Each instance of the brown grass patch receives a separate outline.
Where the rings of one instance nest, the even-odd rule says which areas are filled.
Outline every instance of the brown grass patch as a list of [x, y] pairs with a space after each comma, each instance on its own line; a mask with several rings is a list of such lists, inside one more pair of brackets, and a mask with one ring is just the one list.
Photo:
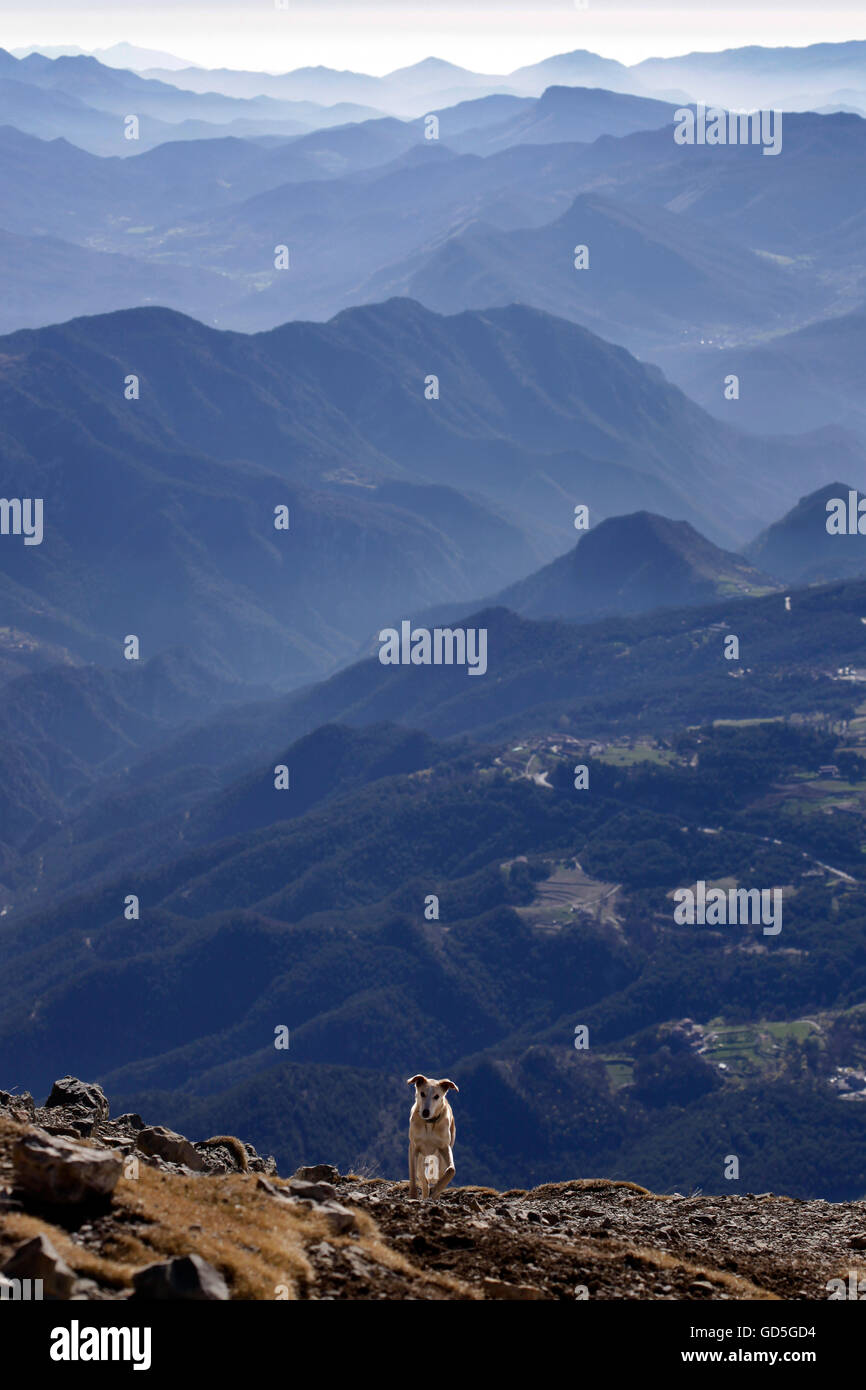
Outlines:
[[[543, 1184], [533, 1189], [530, 1195], [534, 1197], [553, 1197], [579, 1192], [624, 1189], [646, 1197], [656, 1196], [644, 1187], [629, 1181], [598, 1179], [576, 1179], [555, 1183]], [[510, 1195], [525, 1195], [521, 1192], [518, 1192]]]
[[[385, 1243], [370, 1215], [355, 1208], [356, 1235], [334, 1236], [324, 1212], [283, 1202], [256, 1188], [256, 1175], [190, 1176], [163, 1173], [141, 1163], [138, 1178], [120, 1178], [110, 1208], [86, 1218], [98, 1231], [98, 1249], [78, 1242], [63, 1225], [56, 1224], [46, 1215], [8, 1213], [0, 1228], [0, 1261], [4, 1261], [22, 1242], [44, 1232], [76, 1274], [118, 1291], [131, 1288], [133, 1273], [149, 1264], [196, 1252], [222, 1273], [235, 1300], [297, 1299], [315, 1291], [316, 1275], [305, 1248], [324, 1240], [336, 1250], [348, 1245], [374, 1264], [419, 1284], [420, 1297], [425, 1286], [443, 1291], [447, 1296], [472, 1299], [480, 1296], [466, 1284], [449, 1274], [423, 1271]], [[29, 1127], [0, 1117], [0, 1169], [8, 1182], [12, 1179], [11, 1149], [14, 1139]], [[282, 1179], [271, 1178], [273, 1185], [282, 1186]]]
[[[13, 1246], [41, 1232], [46, 1233], [75, 1272], [117, 1289], [129, 1287], [136, 1269], [169, 1258], [197, 1252], [224, 1275], [234, 1299], [274, 1299], [281, 1287], [293, 1299], [314, 1275], [304, 1252], [305, 1245], [328, 1235], [325, 1218], [314, 1210], [292, 1207], [256, 1190], [254, 1180], [236, 1175], [214, 1179], [164, 1174], [142, 1165], [138, 1179], [121, 1179], [115, 1190], [109, 1227], [97, 1252], [78, 1243], [61, 1227], [45, 1219], [25, 1214], [11, 1214], [4, 1223], [3, 1244]], [[366, 1220], [359, 1214], [359, 1226]]]
[[780, 1301], [777, 1295], [741, 1276], [704, 1264], [697, 1264], [665, 1251], [652, 1250], [637, 1246], [628, 1248], [627, 1254], [648, 1268], [674, 1270], [682, 1270], [693, 1279], [705, 1279], [724, 1288], [737, 1300], [754, 1299], [765, 1301]]

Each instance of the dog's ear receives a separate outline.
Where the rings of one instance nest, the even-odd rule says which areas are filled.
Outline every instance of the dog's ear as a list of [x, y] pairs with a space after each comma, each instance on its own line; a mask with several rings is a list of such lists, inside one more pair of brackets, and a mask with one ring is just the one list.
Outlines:
[[408, 1079], [407, 1084], [416, 1085], [426, 1082], [427, 1078], [421, 1074], [416, 1074], [416, 1075]]
[[459, 1093], [459, 1089], [455, 1083], [449, 1079], [440, 1079], [436, 1084], [444, 1091], [453, 1090]]

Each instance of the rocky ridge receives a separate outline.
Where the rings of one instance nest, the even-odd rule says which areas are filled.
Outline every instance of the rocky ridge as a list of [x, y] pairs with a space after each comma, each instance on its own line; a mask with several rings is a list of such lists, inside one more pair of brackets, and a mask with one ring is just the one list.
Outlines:
[[43, 1107], [30, 1096], [0, 1091], [0, 1297], [35, 1297], [36, 1279], [46, 1300], [392, 1299], [635, 1300], [827, 1299], [833, 1278], [866, 1285], [866, 1200], [837, 1205], [768, 1194], [658, 1195], [629, 1182], [590, 1178], [501, 1193], [483, 1187], [452, 1187], [436, 1202], [408, 1201], [407, 1183], [340, 1173], [328, 1163], [301, 1167], [290, 1179], [278, 1176], [274, 1160], [237, 1141], [209, 1146], [129, 1114], [112, 1118], [102, 1088], [67, 1076], [56, 1083]]

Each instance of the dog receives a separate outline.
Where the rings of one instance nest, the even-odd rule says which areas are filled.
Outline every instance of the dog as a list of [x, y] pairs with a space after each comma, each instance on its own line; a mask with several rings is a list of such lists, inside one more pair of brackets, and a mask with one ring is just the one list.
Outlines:
[[[434, 1080], [418, 1073], [407, 1081], [416, 1088], [415, 1102], [410, 1113], [409, 1134], [409, 1199], [417, 1198], [419, 1183], [423, 1197], [437, 1198], [455, 1176], [453, 1149], [456, 1131], [454, 1117], [446, 1093], [451, 1090], [458, 1092], [459, 1088], [449, 1079]], [[437, 1161], [437, 1178], [431, 1190], [426, 1170], [428, 1158], [434, 1156]]]

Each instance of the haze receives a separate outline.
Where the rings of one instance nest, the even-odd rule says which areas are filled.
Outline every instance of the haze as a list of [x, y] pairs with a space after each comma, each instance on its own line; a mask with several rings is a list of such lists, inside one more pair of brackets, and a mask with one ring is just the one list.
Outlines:
[[288, 0], [284, 9], [274, 0], [239, 5], [236, 0], [189, 4], [153, 0], [146, 6], [120, 6], [113, 0], [61, 3], [56, 0], [33, 0], [1, 6], [0, 46], [76, 44], [87, 51], [123, 41], [176, 54], [200, 65], [279, 71], [317, 64], [381, 74], [432, 55], [484, 72], [502, 73], [557, 53], [582, 47], [629, 64], [647, 57], [735, 47], [743, 44], [804, 46], [811, 43], [866, 38], [866, 9], [854, 0], [824, 8], [801, 0], [768, 0], [748, 6], [699, 8], [684, 0], [661, 8], [645, 0], [607, 4], [598, 0], [551, 0], [529, 7], [512, 0], [477, 0], [465, 5], [405, 5], [399, 0], [380, 0], [372, 5], [336, 0]]

